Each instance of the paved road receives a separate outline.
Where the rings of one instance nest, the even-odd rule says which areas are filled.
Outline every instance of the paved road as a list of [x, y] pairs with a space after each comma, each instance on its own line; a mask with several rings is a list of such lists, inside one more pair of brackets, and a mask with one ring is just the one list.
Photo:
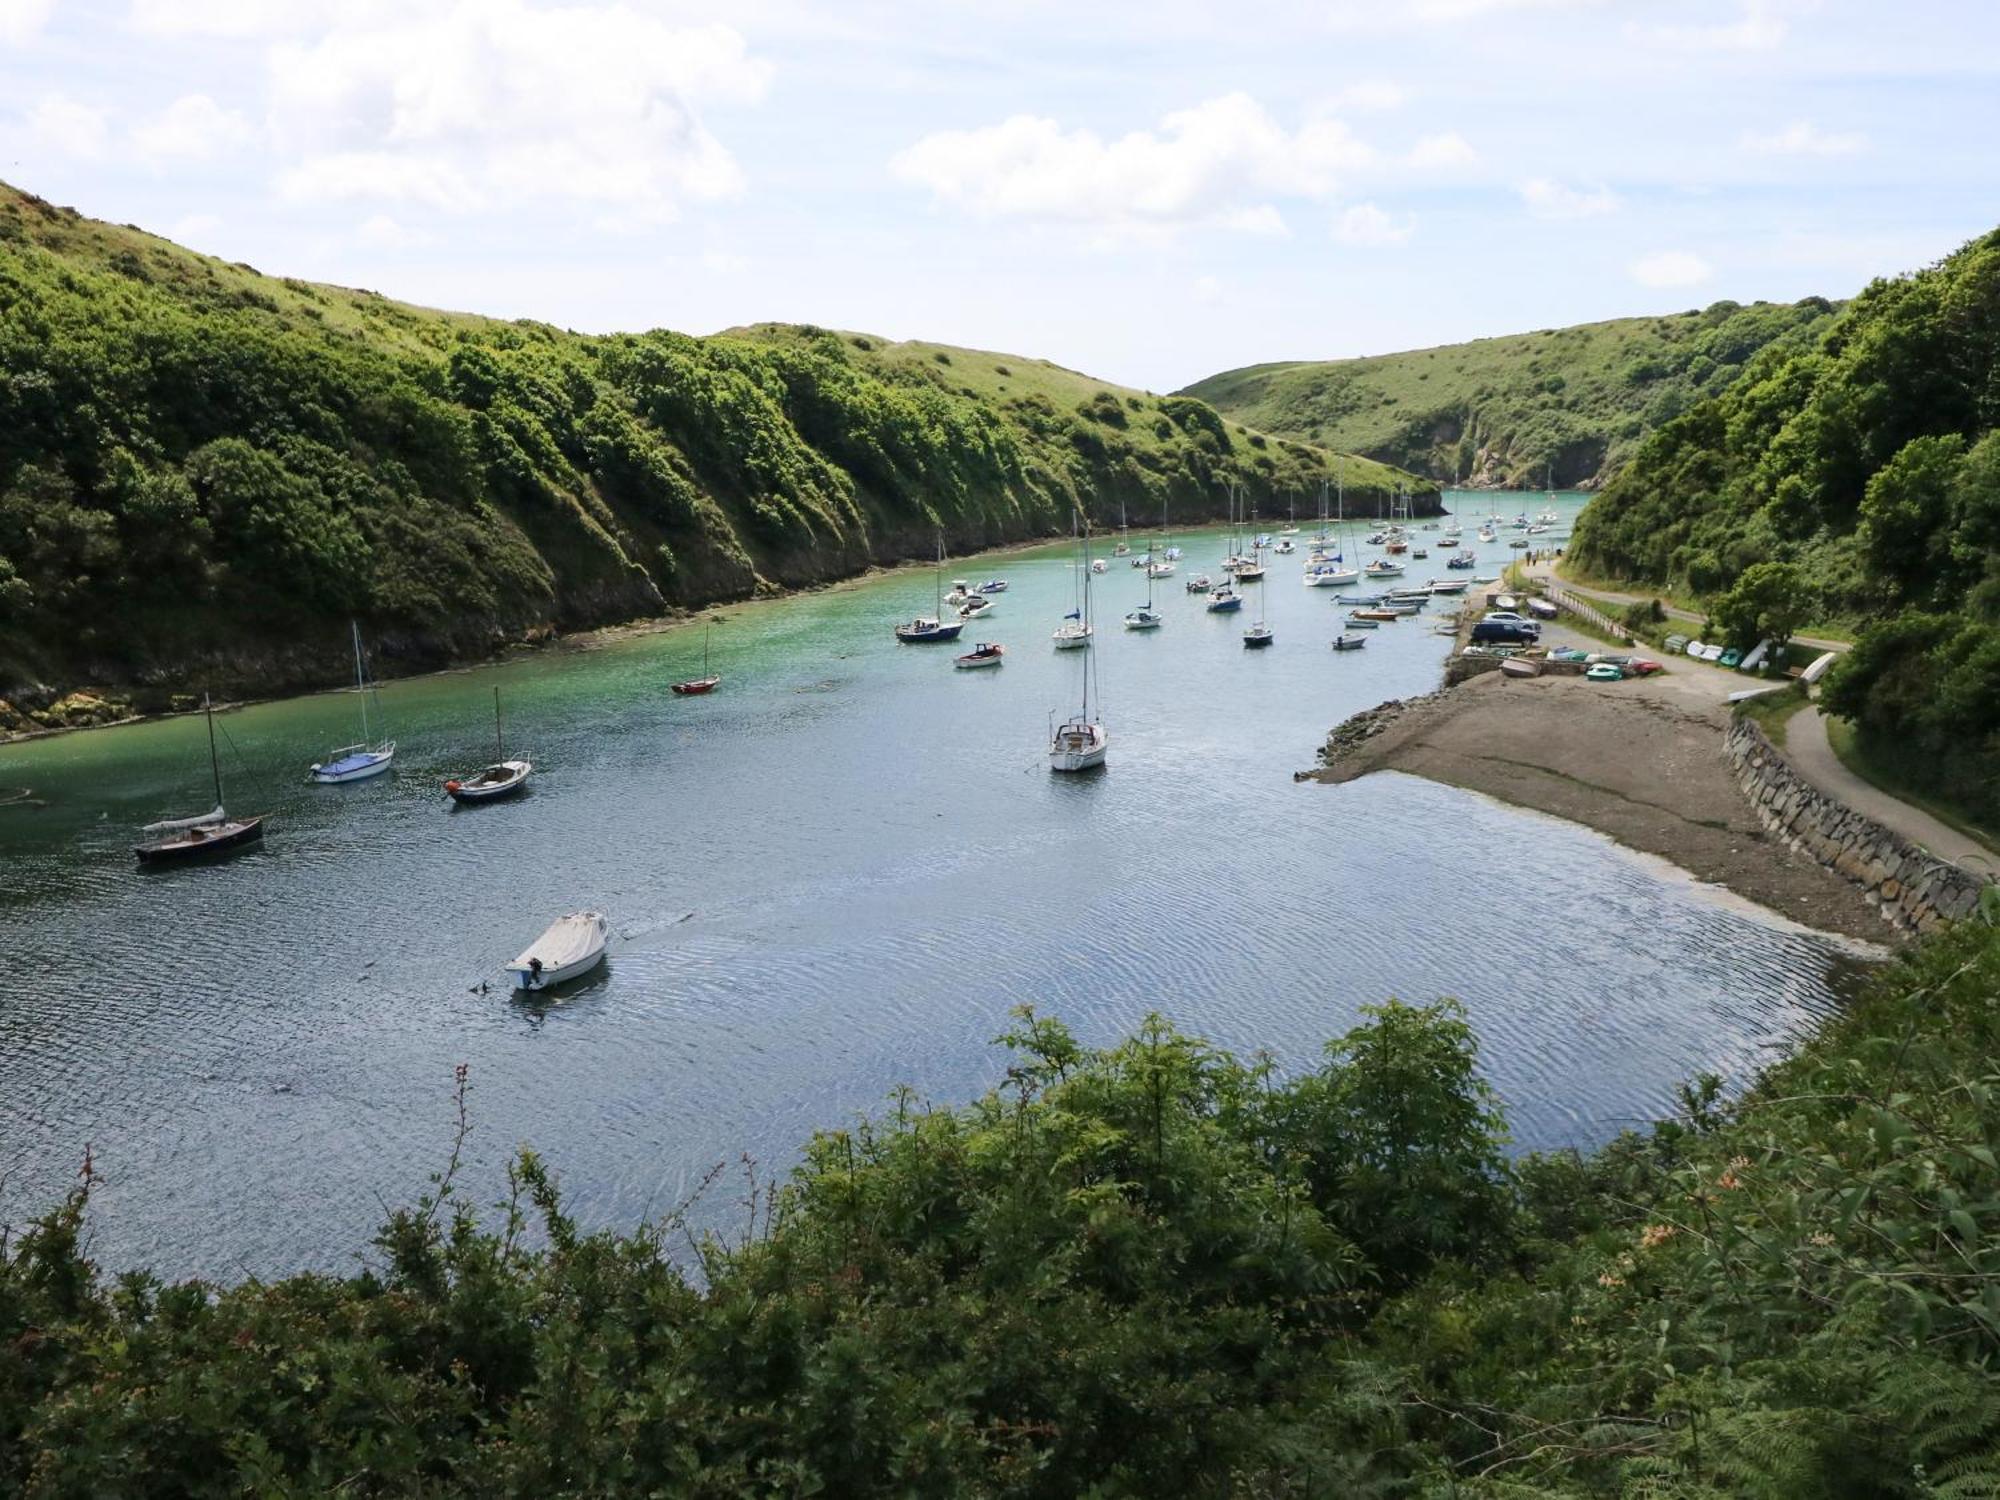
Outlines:
[[2000, 877], [2000, 858], [1974, 839], [1954, 829], [1924, 811], [1887, 794], [1854, 774], [1839, 760], [1828, 739], [1825, 721], [1817, 707], [1808, 705], [1786, 721], [1783, 751], [1793, 768], [1817, 788], [1942, 858], [1991, 877]]

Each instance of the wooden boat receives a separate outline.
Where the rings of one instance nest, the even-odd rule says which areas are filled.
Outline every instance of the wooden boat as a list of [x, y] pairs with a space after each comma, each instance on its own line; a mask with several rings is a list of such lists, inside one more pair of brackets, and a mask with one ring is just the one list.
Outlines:
[[1509, 658], [1502, 661], [1500, 669], [1505, 676], [1524, 679], [1538, 677], [1542, 670], [1540, 663], [1521, 658]]
[[1350, 623], [1363, 621], [1382, 622], [1392, 622], [1404, 617], [1398, 610], [1388, 607], [1377, 607], [1356, 609], [1350, 612], [1349, 619]]
[[586, 974], [603, 960], [610, 930], [607, 919], [596, 911], [586, 911], [567, 915], [556, 920], [518, 957], [504, 967], [515, 989], [525, 991], [544, 990]]
[[1001, 666], [1004, 655], [1004, 646], [996, 643], [978, 643], [973, 651], [954, 658], [954, 668], [961, 670], [972, 670]]
[[1367, 645], [1367, 638], [1362, 635], [1351, 635], [1343, 633], [1335, 637], [1332, 642], [1332, 649], [1339, 652], [1362, 650]]
[[[712, 674], [709, 669], [709, 636], [711, 627], [705, 627], [704, 642], [703, 674], [698, 678], [672, 684], [671, 691], [678, 696], [704, 695], [711, 691], [720, 683], [720, 674]], [[497, 693], [496, 689], [496, 713], [497, 709]]]
[[149, 866], [180, 862], [191, 862], [232, 851], [261, 840], [264, 817], [232, 818], [226, 813], [219, 772], [211, 704], [204, 694], [203, 710], [207, 726], [216, 804], [210, 812], [187, 818], [164, 820], [144, 826], [142, 833], [162, 836], [133, 846], [133, 853], [140, 864]]
[[453, 800], [460, 803], [475, 803], [496, 800], [513, 794], [521, 790], [532, 771], [532, 763], [524, 759], [506, 757], [505, 752], [499, 690], [496, 686], [494, 695], [497, 761], [470, 777], [448, 779], [443, 786]]
[[310, 780], [320, 784], [340, 784], [371, 778], [388, 771], [397, 748], [393, 739], [370, 744], [368, 708], [374, 690], [365, 676], [358, 624], [351, 624], [356, 674], [356, 689], [360, 699], [362, 739], [354, 744], [334, 749], [323, 762], [315, 763], [309, 767]]

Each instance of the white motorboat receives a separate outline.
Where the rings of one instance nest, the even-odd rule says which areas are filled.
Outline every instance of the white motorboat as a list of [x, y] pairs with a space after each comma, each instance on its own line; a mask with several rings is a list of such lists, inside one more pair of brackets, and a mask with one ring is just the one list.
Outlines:
[[1403, 565], [1384, 559], [1376, 559], [1366, 563], [1364, 571], [1367, 577], [1374, 578], [1381, 578], [1401, 576], [1404, 571]]
[[1102, 559], [1098, 559], [1091, 564], [1091, 573], [1099, 575], [1104, 574], [1108, 568], [1108, 563]]
[[585, 974], [603, 960], [610, 931], [607, 919], [595, 910], [564, 915], [549, 926], [527, 949], [505, 967], [515, 990], [542, 991]]
[[971, 652], [954, 658], [954, 668], [960, 670], [974, 670], [1000, 667], [1004, 660], [1004, 648], [1001, 644], [981, 642]]
[[1146, 570], [1149, 577], [1155, 579], [1173, 576], [1177, 569], [1173, 562], [1161, 561], [1150, 564]]
[[396, 750], [395, 741], [386, 739], [371, 745], [368, 708], [375, 691], [366, 678], [357, 624], [351, 624], [356, 675], [356, 690], [360, 700], [362, 737], [359, 742], [332, 750], [324, 761], [312, 764], [309, 769], [310, 780], [319, 784], [340, 784], [371, 778], [389, 770]]

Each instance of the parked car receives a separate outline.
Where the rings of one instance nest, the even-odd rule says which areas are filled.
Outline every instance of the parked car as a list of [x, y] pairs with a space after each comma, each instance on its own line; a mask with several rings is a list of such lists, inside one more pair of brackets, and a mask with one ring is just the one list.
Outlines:
[[1539, 640], [1539, 629], [1530, 622], [1514, 619], [1485, 619], [1474, 625], [1470, 637], [1472, 643], [1485, 644], [1501, 643], [1514, 644], [1533, 644]]
[[1533, 623], [1520, 613], [1509, 610], [1488, 610], [1481, 618], [1487, 621], [1510, 621], [1526, 623]]

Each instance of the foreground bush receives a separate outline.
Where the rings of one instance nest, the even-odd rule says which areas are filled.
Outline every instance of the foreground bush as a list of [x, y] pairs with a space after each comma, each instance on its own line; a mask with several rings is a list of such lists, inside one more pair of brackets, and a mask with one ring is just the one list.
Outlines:
[[1890, 968], [1849, 1016], [1733, 1106], [1708, 1082], [1689, 1087], [1682, 1115], [1594, 1154], [1504, 1160], [1502, 1124], [1456, 1006], [1384, 1006], [1295, 1080], [1233, 1058], [1154, 1020], [1117, 1048], [1084, 1049], [1057, 1021], [1021, 1012], [1003, 1085], [965, 1110], [936, 1110], [902, 1096], [880, 1120], [816, 1137], [783, 1187], [747, 1185], [732, 1234], [693, 1239], [681, 1213], [632, 1234], [581, 1231], [540, 1160], [524, 1154], [496, 1222], [480, 1225], [451, 1182], [384, 1226], [370, 1272], [227, 1288], [100, 1275], [81, 1254], [89, 1183], [0, 1253], [0, 1492], [36, 1495], [308, 1493], [1246, 1495], [1984, 1495], [2000, 1484], [2000, 1401], [1988, 1372], [2000, 1349], [2000, 1079], [1992, 1070], [2000, 933], [1982, 925], [1930, 942]]

